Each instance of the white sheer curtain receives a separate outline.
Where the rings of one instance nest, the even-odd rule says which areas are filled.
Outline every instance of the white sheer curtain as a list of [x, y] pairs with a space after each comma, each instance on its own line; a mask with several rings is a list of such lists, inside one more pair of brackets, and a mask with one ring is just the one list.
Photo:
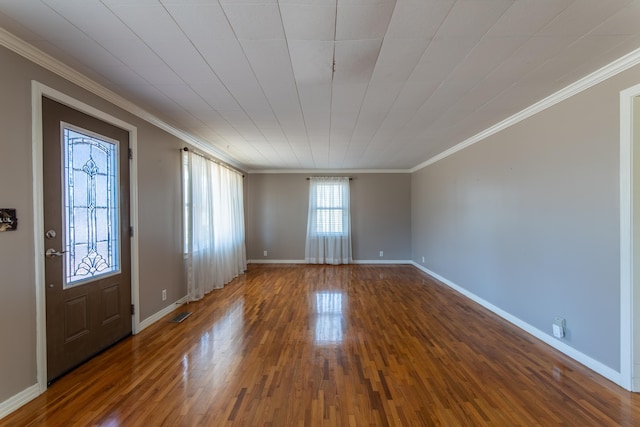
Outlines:
[[347, 264], [352, 262], [349, 177], [311, 177], [310, 182], [308, 220], [305, 257], [307, 263], [320, 264]]
[[209, 292], [222, 287], [234, 278], [246, 270], [246, 262], [242, 175], [190, 151], [183, 154], [184, 248], [187, 276], [188, 300], [192, 301], [200, 299]]

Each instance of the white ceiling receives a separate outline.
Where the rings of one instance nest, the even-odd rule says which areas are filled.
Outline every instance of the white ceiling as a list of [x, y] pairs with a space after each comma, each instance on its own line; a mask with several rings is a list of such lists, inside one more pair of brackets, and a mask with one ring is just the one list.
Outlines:
[[0, 26], [226, 155], [248, 170], [299, 169], [410, 169], [620, 57], [640, 47], [640, 0], [131, 0], [0, 0]]

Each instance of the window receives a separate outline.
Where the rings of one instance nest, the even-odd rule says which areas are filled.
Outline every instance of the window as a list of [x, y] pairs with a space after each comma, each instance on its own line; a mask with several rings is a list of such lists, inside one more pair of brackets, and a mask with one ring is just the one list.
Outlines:
[[187, 153], [183, 151], [182, 158], [182, 184], [183, 206], [183, 253], [186, 259], [189, 253], [191, 244], [190, 239], [190, 233], [189, 231], [191, 226], [190, 222], [191, 212], [191, 198], [190, 191], [191, 185], [190, 180], [189, 157]]
[[318, 185], [316, 189], [316, 211], [315, 233], [320, 234], [344, 234], [345, 230], [343, 221], [345, 205], [344, 200], [344, 186], [340, 183], [324, 183]]
[[186, 266], [188, 299], [192, 301], [200, 299], [211, 290], [220, 288], [246, 270], [246, 263], [243, 197], [243, 176], [238, 172], [190, 151], [182, 151], [183, 161], [184, 254]]
[[118, 179], [118, 141], [113, 140], [64, 123], [62, 129], [62, 151], [64, 170], [64, 208], [63, 212], [64, 224], [63, 238], [65, 251], [64, 288], [78, 285], [101, 276], [120, 273], [119, 238], [119, 210]]
[[311, 177], [310, 181], [309, 194], [309, 205], [307, 229], [307, 237], [305, 249], [305, 258], [308, 263], [345, 264], [351, 263], [350, 206], [349, 177]]

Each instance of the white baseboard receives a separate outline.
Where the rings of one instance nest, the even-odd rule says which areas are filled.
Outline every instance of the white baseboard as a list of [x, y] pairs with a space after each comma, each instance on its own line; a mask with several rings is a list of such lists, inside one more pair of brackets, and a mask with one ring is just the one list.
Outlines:
[[[413, 264], [413, 261], [407, 260], [353, 260], [351, 264], [386, 264], [390, 265], [405, 264]], [[263, 259], [258, 259], [254, 260], [248, 260], [248, 263], [259, 264], [306, 264], [306, 261], [304, 259], [300, 260], [281, 260], [269, 259], [267, 260]]]
[[27, 403], [37, 397], [41, 394], [40, 386], [38, 384], [34, 384], [21, 392], [13, 396], [0, 404], [0, 420], [11, 413]]
[[413, 262], [409, 260], [353, 260], [352, 263], [355, 264], [364, 264], [385, 265], [400, 265], [413, 264]]
[[585, 366], [615, 383], [623, 387], [620, 373], [570, 346], [549, 335], [494, 305], [472, 293], [464, 288], [435, 273], [423, 266], [413, 261], [412, 264], [417, 268], [489, 310], [521, 329]]
[[187, 300], [187, 295], [179, 300], [161, 310], [149, 317], [140, 322], [139, 332], [143, 330], [159, 320], [179, 307], [185, 304]]
[[300, 260], [289, 260], [269, 259], [255, 259], [251, 260], [248, 260], [248, 263], [257, 264], [305, 264], [306, 262], [304, 259]]

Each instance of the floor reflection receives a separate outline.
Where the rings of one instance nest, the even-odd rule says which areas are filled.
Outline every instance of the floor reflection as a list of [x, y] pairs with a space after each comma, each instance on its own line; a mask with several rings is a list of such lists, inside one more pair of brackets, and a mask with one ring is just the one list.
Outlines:
[[199, 344], [185, 353], [182, 360], [183, 374], [183, 382], [186, 386], [190, 380], [196, 380], [195, 384], [199, 384], [199, 378], [205, 371], [213, 381], [209, 385], [213, 388], [223, 387], [225, 378], [235, 372], [239, 366], [244, 340], [243, 332], [245, 323], [244, 314], [244, 300], [240, 299], [221, 310], [217, 312], [212, 326], [201, 334], [199, 338]]
[[346, 307], [346, 296], [340, 292], [328, 292], [324, 291], [315, 293], [315, 309], [316, 313], [315, 336], [315, 343], [320, 345], [343, 342], [343, 302]]

